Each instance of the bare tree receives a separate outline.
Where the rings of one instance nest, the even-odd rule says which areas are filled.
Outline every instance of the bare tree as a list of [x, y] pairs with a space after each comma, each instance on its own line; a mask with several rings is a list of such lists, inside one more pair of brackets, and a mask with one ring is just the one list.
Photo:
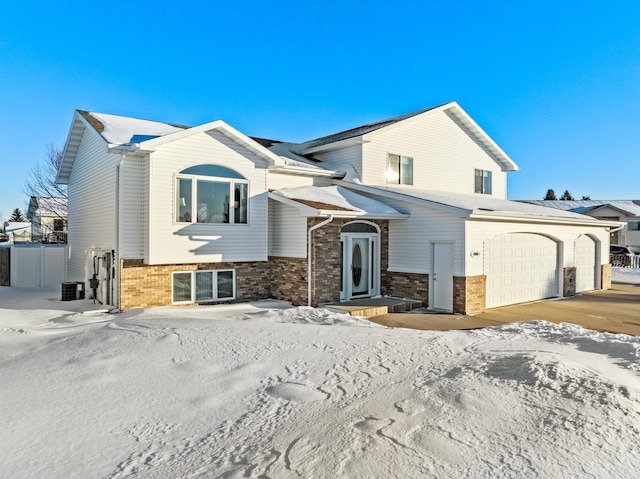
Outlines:
[[54, 210], [66, 211], [67, 200], [68, 196], [67, 191], [67, 186], [56, 183], [57, 172], [63, 157], [63, 150], [52, 145], [48, 145], [46, 153], [42, 159], [30, 172], [23, 190], [28, 197], [37, 197], [50, 198], [53, 204], [60, 207]]

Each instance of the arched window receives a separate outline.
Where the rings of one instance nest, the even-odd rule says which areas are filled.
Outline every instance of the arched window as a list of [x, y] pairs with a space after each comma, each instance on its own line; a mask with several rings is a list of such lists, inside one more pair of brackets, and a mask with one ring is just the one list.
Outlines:
[[175, 218], [176, 222], [183, 223], [242, 224], [248, 224], [248, 181], [237, 172], [224, 166], [209, 164], [202, 164], [187, 168], [178, 173], [176, 180], [176, 197]]
[[360, 222], [353, 222], [347, 224], [342, 227], [341, 233], [377, 233], [379, 232], [378, 228], [374, 225], [370, 223]]

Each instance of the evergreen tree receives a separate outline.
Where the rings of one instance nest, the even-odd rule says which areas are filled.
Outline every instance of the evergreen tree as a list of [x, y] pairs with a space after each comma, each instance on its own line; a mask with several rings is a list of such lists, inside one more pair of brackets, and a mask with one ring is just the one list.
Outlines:
[[583, 195], [581, 199], [582, 200], [591, 200], [590, 196], [585, 196]]
[[571, 194], [570, 194], [568, 190], [565, 190], [565, 191], [561, 197], [560, 196], [560, 200], [574, 200], [574, 199]]
[[553, 189], [548, 189], [548, 190], [544, 198], [542, 199], [547, 200], [557, 200], [557, 198]]
[[19, 208], [16, 208], [12, 213], [11, 217], [9, 219], [10, 222], [24, 222], [25, 220]]

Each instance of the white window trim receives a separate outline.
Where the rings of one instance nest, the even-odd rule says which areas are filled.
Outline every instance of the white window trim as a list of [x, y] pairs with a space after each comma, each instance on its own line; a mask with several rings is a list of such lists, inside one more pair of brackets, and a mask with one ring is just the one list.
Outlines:
[[[181, 225], [199, 225], [206, 226], [227, 227], [231, 226], [238, 227], [245, 227], [250, 225], [250, 206], [251, 188], [249, 180], [245, 179], [199, 175], [194, 175], [178, 173], [174, 175], [173, 184], [174, 188], [173, 215], [173, 223]], [[235, 211], [231, 204], [229, 208], [229, 216], [230, 221], [227, 223], [206, 223], [197, 221], [197, 180], [216, 182], [225, 182], [230, 184], [230, 195], [234, 190], [234, 184], [247, 184], [247, 223], [235, 223]], [[178, 183], [179, 179], [188, 179], [192, 180], [191, 188], [192, 202], [191, 210], [192, 222], [178, 221], [179, 214], [177, 210], [178, 204]]]
[[[414, 157], [412, 156], [404, 155], [396, 153], [387, 152], [386, 161], [385, 180], [386, 184], [398, 185], [413, 186], [414, 182], [413, 180], [414, 176]], [[407, 158], [411, 160], [411, 173], [412, 183], [402, 183], [402, 158]], [[399, 158], [398, 171], [398, 177], [397, 181], [390, 181], [389, 174], [389, 166], [390, 156], [396, 156]]]
[[[484, 195], [493, 195], [493, 173], [491, 170], [487, 170], [478, 168], [474, 168], [474, 193]], [[485, 192], [486, 189], [484, 173], [490, 173], [490, 184], [491, 182], [490, 189], [491, 191], [488, 193]], [[481, 187], [481, 191], [476, 191], [476, 178], [478, 177], [477, 172], [481, 172], [480, 178], [482, 182]]]
[[[236, 274], [235, 269], [209, 269], [207, 270], [197, 270], [177, 271], [171, 272], [171, 294], [172, 300], [171, 304], [177, 305], [184, 304], [202, 304], [216, 302], [232, 301], [236, 299]], [[204, 273], [209, 272], [214, 273], [214, 276], [212, 284], [213, 288], [213, 299], [205, 300], [196, 301], [196, 273]], [[187, 301], [174, 301], [173, 291], [174, 289], [174, 278], [176, 274], [184, 274], [188, 272], [191, 276], [191, 300]], [[218, 274], [224, 272], [232, 272], [233, 292], [232, 297], [219, 298], [217, 289], [218, 283]]]

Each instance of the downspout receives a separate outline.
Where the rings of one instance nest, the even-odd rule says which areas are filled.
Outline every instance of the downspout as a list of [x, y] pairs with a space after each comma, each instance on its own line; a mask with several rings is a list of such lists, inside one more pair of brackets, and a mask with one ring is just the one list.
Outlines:
[[333, 215], [329, 215], [327, 219], [316, 225], [309, 228], [308, 233], [308, 306], [312, 306], [312, 235], [313, 231], [329, 223], [333, 220]]
[[[122, 237], [121, 236], [122, 232], [121, 223], [121, 190], [122, 167], [124, 163], [126, 155], [126, 153], [124, 145], [121, 149], [121, 159], [117, 167], [116, 188], [116, 242], [115, 261], [117, 276], [117, 301], [114, 301], [114, 305], [119, 311], [121, 308], [121, 263], [120, 265]], [[112, 277], [112, 282], [116, 279]]]

